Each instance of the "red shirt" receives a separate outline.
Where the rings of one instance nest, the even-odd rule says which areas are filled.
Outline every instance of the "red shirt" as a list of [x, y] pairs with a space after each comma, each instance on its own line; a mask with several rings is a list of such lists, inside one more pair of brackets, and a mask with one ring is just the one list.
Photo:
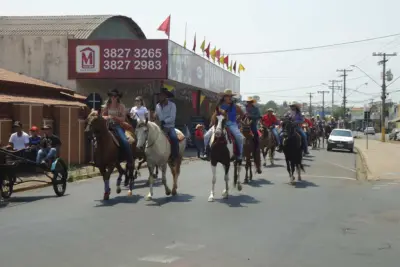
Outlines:
[[196, 129], [195, 131], [195, 135], [196, 139], [203, 140], [204, 138], [204, 134], [202, 130], [200, 129]]
[[313, 126], [313, 124], [309, 119], [305, 118], [304, 120], [308, 125], [309, 128], [312, 128]]
[[263, 116], [261, 120], [263, 125], [267, 127], [270, 127], [278, 123], [277, 118], [273, 115], [269, 115], [267, 114]]

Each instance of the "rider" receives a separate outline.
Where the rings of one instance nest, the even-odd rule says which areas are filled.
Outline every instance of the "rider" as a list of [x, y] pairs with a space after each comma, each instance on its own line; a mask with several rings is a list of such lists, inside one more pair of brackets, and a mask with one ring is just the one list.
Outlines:
[[50, 125], [45, 125], [40, 129], [43, 131], [44, 135], [41, 139], [40, 145], [41, 147], [37, 154], [36, 159], [36, 163], [38, 164], [42, 164], [46, 165], [47, 164], [47, 160], [52, 159], [54, 159], [57, 155], [57, 148], [62, 144], [59, 137], [53, 133], [52, 128]]
[[310, 129], [314, 126], [313, 125], [312, 121], [307, 118], [304, 112], [303, 111], [302, 115], [304, 118], [304, 122], [307, 123], [308, 128]]
[[125, 134], [125, 130], [121, 125], [126, 119], [126, 111], [125, 106], [121, 103], [122, 93], [119, 92], [118, 89], [113, 89], [108, 92], [108, 99], [102, 113], [103, 118], [110, 121], [110, 124], [118, 136], [120, 142], [125, 151], [127, 157], [126, 161], [127, 161], [128, 166], [133, 166], [133, 154], [129, 143]]
[[267, 111], [267, 114], [264, 115], [261, 120], [262, 121], [262, 125], [266, 127], [267, 128], [271, 128], [272, 132], [274, 135], [277, 142], [277, 144], [280, 148], [280, 140], [278, 132], [276, 127], [275, 126], [275, 125], [279, 125], [279, 123], [276, 117], [273, 112], [275, 111], [271, 108], [270, 107]]
[[[243, 148], [243, 136], [240, 131], [237, 122], [237, 115], [243, 118], [244, 114], [242, 109], [236, 104], [232, 102], [232, 97], [236, 95], [229, 89], [225, 89], [223, 93], [219, 94], [222, 96], [217, 106], [217, 107], [226, 111], [228, 115], [228, 119], [226, 123], [226, 127], [230, 130], [236, 141], [237, 148], [239, 149], [239, 153], [238, 160], [242, 160]], [[204, 145], [208, 151], [208, 146], [215, 127], [211, 127], [207, 132], [204, 137]], [[208, 160], [208, 152], [201, 158]]]
[[246, 116], [250, 119], [252, 120], [250, 127], [251, 127], [251, 130], [254, 136], [255, 145], [255, 149], [257, 150], [259, 146], [259, 137], [258, 133], [257, 124], [260, 118], [261, 117], [259, 108], [253, 104], [257, 103], [256, 102], [256, 100], [252, 97], [248, 97], [246, 103], [247, 101], [246, 110]]
[[337, 124], [334, 117], [331, 117], [331, 121], [328, 123], [330, 126], [332, 130], [336, 128], [337, 126]]
[[136, 117], [140, 119], [140, 120], [144, 120], [149, 119], [149, 113], [147, 108], [145, 107], [143, 99], [141, 96], [137, 96], [135, 99], [135, 106], [131, 108], [130, 113], [131, 118], [135, 119], [134, 118]]
[[161, 88], [160, 92], [158, 95], [158, 102], [155, 109], [155, 113], [157, 117], [161, 124], [161, 128], [168, 136], [170, 140], [171, 144], [171, 159], [174, 160], [178, 158], [179, 154], [179, 141], [175, 129], [176, 111], [176, 107], [175, 103], [169, 100], [169, 98], [173, 98], [175, 95], [166, 88]]

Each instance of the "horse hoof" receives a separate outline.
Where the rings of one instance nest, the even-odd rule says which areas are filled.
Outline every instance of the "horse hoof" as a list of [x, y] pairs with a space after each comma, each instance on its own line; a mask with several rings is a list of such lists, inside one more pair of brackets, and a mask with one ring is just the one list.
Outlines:
[[214, 196], [210, 195], [208, 199], [208, 202], [214, 202]]
[[177, 195], [177, 191], [174, 187], [174, 189], [172, 189], [172, 196], [176, 196]]
[[148, 194], [145, 199], [147, 201], [153, 200], [152, 199], [152, 195], [150, 194]]
[[246, 184], [248, 184], [249, 180], [246, 178], [243, 183]]
[[265, 163], [262, 165], [265, 167], [267, 167], [267, 164]]
[[127, 195], [130, 196], [132, 196], [132, 191], [129, 190]]
[[238, 191], [241, 191], [242, 190], [242, 186], [243, 185], [239, 184], [237, 186]]
[[116, 193], [119, 194], [121, 193], [121, 189], [119, 185], [116, 190]]
[[171, 195], [171, 190], [169, 189], [165, 191], [165, 193], [167, 196]]
[[229, 195], [228, 191], [224, 190], [222, 194], [223, 199], [227, 199]]

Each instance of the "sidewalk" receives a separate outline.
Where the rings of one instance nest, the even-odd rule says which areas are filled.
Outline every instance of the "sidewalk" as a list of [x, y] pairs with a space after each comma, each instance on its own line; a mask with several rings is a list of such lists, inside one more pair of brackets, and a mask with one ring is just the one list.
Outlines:
[[[19, 181], [23, 180], [23, 183], [14, 186], [14, 192], [18, 192], [30, 190], [45, 187], [51, 185], [51, 180], [45, 175], [37, 173], [39, 174], [27, 175], [17, 180]], [[69, 171], [68, 180], [70, 182], [100, 176], [100, 174], [97, 168], [93, 168], [93, 166], [84, 165], [77, 167], [71, 167]], [[190, 161], [197, 160], [197, 153], [195, 149], [188, 148], [185, 152], [182, 164], [186, 164]], [[147, 164], [145, 162], [141, 168], [147, 168]], [[125, 163], [123, 163], [121, 167], [125, 168]]]
[[400, 145], [392, 142], [383, 142], [375, 140], [368, 140], [368, 150], [366, 146], [367, 139], [355, 139], [355, 147], [361, 155], [362, 160], [365, 164], [367, 168], [367, 177], [369, 180], [388, 179], [400, 179], [400, 165], [399, 161], [400, 155]]

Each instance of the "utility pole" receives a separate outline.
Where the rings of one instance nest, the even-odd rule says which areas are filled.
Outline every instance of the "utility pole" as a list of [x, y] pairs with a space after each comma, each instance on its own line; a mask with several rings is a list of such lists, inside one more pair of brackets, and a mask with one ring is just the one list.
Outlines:
[[341, 69], [342, 70], [337, 70], [337, 72], [343, 72], [343, 74], [339, 76], [343, 77], [343, 117], [345, 121], [346, 119], [346, 105], [347, 101], [346, 94], [346, 79], [348, 75], [347, 72], [351, 72], [353, 70]]
[[379, 56], [384, 58], [382, 60], [378, 62], [378, 64], [383, 66], [382, 77], [382, 93], [381, 98], [382, 102], [381, 113], [381, 141], [385, 143], [385, 133], [386, 135], [385, 128], [385, 109], [386, 89], [386, 62], [388, 62], [388, 61], [387, 57], [392, 56], [397, 56], [397, 53], [393, 53], [389, 54], [385, 53], [373, 53], [373, 56]]
[[318, 91], [318, 93], [322, 94], [322, 118], [325, 119], [325, 106], [324, 108], [325, 104], [325, 94], [329, 94], [329, 91]]
[[307, 93], [309, 96], [309, 113], [311, 117], [312, 115], [312, 97], [314, 96], [311, 96], [315, 93]]
[[339, 91], [341, 91], [342, 90], [340, 86], [335, 86], [335, 82], [336, 83], [342, 82], [339, 80], [330, 80], [331, 86], [328, 86], [328, 88], [332, 90], [332, 104], [331, 111], [333, 115], [334, 103], [334, 97], [335, 89]]

